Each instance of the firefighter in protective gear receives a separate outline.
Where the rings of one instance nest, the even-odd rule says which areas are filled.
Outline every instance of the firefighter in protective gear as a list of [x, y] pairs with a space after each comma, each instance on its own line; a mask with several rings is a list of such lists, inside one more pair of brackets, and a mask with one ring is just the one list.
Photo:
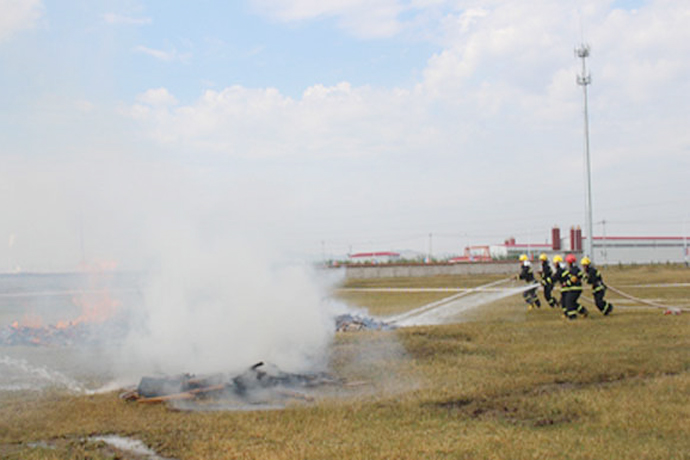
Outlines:
[[558, 302], [562, 310], [563, 315], [566, 316], [566, 312], [565, 305], [564, 301], [565, 297], [563, 294], [563, 283], [562, 279], [563, 273], [566, 267], [563, 260], [563, 256], [557, 255], [553, 257], [553, 261], [555, 268], [552, 278], [554, 285], [557, 281], [561, 286], [560, 290], [561, 294], [560, 298]]
[[576, 319], [578, 313], [585, 317], [589, 315], [587, 309], [577, 301], [582, 292], [582, 281], [584, 277], [584, 273], [577, 264], [577, 257], [571, 253], [566, 256], [567, 267], [563, 271], [561, 278], [563, 301], [565, 309], [565, 314], [567, 319], [572, 320]]
[[[521, 270], [516, 278], [521, 279], [528, 283], [534, 283], [535, 279], [528, 256], [526, 254], [522, 254], [519, 258], [521, 265]], [[534, 287], [523, 292], [523, 297], [529, 306], [528, 309], [531, 310], [535, 307], [540, 307], [540, 302], [537, 296], [537, 286]]]
[[549, 306], [553, 308], [556, 306], [556, 301], [552, 295], [552, 291], [554, 287], [553, 277], [553, 273], [552, 269], [548, 260], [548, 256], [543, 252], [539, 257], [541, 264], [541, 269], [540, 273], [541, 277], [541, 285], [542, 283], [544, 297]]
[[581, 258], [581, 263], [584, 270], [586, 282], [592, 286], [594, 301], [598, 309], [606, 316], [610, 314], [613, 309], [613, 305], [604, 299], [606, 290], [606, 286], [601, 275], [600, 271], [593, 266], [590, 259], [587, 257]]

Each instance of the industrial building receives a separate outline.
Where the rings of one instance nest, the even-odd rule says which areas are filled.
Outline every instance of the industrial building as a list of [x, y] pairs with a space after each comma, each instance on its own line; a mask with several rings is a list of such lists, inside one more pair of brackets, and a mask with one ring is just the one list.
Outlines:
[[[593, 254], [589, 254], [598, 265], [624, 264], [673, 263], [690, 263], [689, 237], [675, 236], [595, 236], [592, 243]], [[504, 261], [517, 259], [521, 254], [527, 254], [533, 261], [542, 253], [546, 253], [550, 259], [557, 254], [575, 253], [579, 258], [584, 256], [586, 239], [580, 227], [571, 227], [564, 236], [559, 227], [552, 227], [551, 232], [551, 241], [540, 243], [519, 242], [513, 237], [506, 239], [502, 244], [465, 246], [463, 255], [448, 259], [438, 260], [433, 263], [459, 264]], [[377, 252], [365, 252], [349, 254], [346, 263], [358, 265], [403, 264], [415, 261], [431, 263], [431, 259], [419, 253], [384, 251]]]
[[686, 263], [690, 261], [688, 249], [688, 237], [657, 236], [641, 237], [610, 237], [595, 237], [593, 241], [593, 250], [596, 261], [600, 264], [634, 264], [657, 263]]
[[[688, 236], [594, 236], [593, 241], [593, 255], [596, 263], [603, 265], [612, 264], [680, 263], [689, 263]], [[571, 227], [569, 237], [562, 237], [559, 227], [554, 227], [551, 232], [551, 244], [541, 244], [519, 243], [513, 238], [507, 239], [502, 245], [493, 245], [487, 247], [492, 260], [517, 258], [521, 254], [527, 254], [532, 258], [543, 252], [550, 256], [571, 252], [583, 256], [583, 244], [586, 240], [579, 227]], [[466, 248], [466, 253], [474, 251], [480, 247]]]

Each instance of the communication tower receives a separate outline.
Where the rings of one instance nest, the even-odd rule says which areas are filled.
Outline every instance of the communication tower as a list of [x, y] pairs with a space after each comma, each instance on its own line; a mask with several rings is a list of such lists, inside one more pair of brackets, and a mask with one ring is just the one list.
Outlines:
[[576, 56], [582, 60], [582, 73], [577, 76], [577, 84], [583, 87], [584, 101], [584, 138], [585, 144], [584, 148], [586, 177], [586, 204], [585, 211], [587, 236], [586, 240], [585, 253], [590, 259], [594, 260], [593, 243], [593, 229], [592, 212], [590, 150], [589, 139], [588, 106], [588, 87], [591, 83], [591, 76], [587, 73], [586, 60], [590, 53], [590, 47], [586, 44], [581, 44], [575, 51]]

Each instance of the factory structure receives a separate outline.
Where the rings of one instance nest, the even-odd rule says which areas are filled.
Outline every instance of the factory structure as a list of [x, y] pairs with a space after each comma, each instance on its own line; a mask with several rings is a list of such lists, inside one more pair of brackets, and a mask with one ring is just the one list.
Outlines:
[[[688, 247], [690, 238], [686, 236], [594, 236], [592, 242], [593, 256], [597, 263], [602, 265], [615, 264], [681, 263], [687, 263], [690, 259], [690, 253]], [[480, 246], [473, 246], [466, 248], [464, 256], [453, 259], [457, 262], [465, 261], [469, 262], [476, 261], [515, 259], [521, 254], [527, 254], [531, 259], [545, 252], [550, 258], [555, 254], [573, 253], [577, 255], [584, 255], [584, 243], [587, 239], [582, 234], [580, 227], [571, 227], [568, 236], [563, 236], [559, 227], [554, 227], [551, 231], [551, 242], [539, 244], [527, 243], [519, 243], [513, 238], [506, 239], [503, 244]]]
[[[626, 264], [683, 263], [690, 263], [689, 236], [594, 236], [592, 243], [594, 261], [599, 265]], [[543, 243], [518, 242], [512, 237], [507, 239], [501, 244], [480, 245], [464, 247], [463, 255], [436, 262], [447, 263], [467, 263], [488, 262], [517, 259], [521, 254], [526, 254], [532, 259], [538, 258], [541, 253], [545, 253], [551, 258], [557, 254], [575, 253], [578, 257], [583, 256], [586, 240], [580, 227], [571, 227], [569, 232], [561, 232], [560, 227], [552, 227], [551, 232], [551, 241]], [[388, 264], [402, 263], [409, 259], [399, 252], [383, 251], [352, 254], [348, 255], [348, 264]], [[431, 257], [419, 258], [429, 264]]]

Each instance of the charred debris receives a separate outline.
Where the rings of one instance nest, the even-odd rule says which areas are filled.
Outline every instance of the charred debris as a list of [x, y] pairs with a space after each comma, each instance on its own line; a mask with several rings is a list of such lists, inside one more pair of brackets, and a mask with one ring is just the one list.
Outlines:
[[188, 374], [166, 377], [143, 377], [137, 388], [121, 394], [122, 399], [143, 404], [172, 403], [184, 402], [186, 407], [196, 404], [198, 408], [220, 402], [234, 401], [239, 404], [263, 404], [292, 399], [312, 401], [313, 397], [308, 394], [310, 390], [326, 386], [349, 387], [361, 385], [365, 382], [348, 382], [324, 372], [314, 373], [294, 373], [284, 372], [274, 365], [258, 362], [239, 375], [232, 376], [220, 374], [199, 377]]
[[367, 330], [390, 330], [397, 329], [395, 325], [371, 318], [366, 316], [347, 314], [343, 314], [336, 317], [336, 332], [349, 332]]

